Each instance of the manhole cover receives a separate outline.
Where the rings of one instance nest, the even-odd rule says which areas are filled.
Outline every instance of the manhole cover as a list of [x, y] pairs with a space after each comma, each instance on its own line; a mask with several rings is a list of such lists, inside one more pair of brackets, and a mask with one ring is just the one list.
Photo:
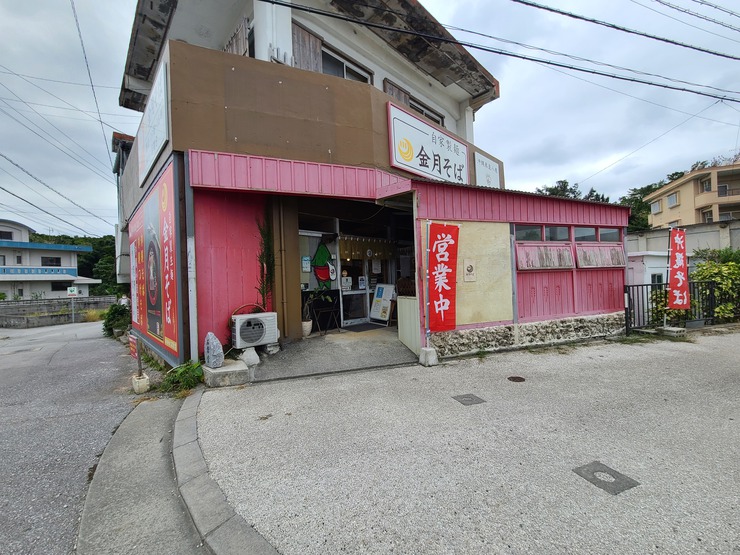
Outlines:
[[639, 485], [638, 482], [620, 473], [597, 461], [573, 469], [574, 472], [596, 486], [613, 495], [615, 495]]
[[483, 403], [486, 401], [472, 394], [465, 394], [463, 395], [453, 396], [452, 398], [464, 405], [471, 405]]
[[525, 380], [525, 378], [520, 376], [510, 376], [507, 378], [509, 381], [516, 382], [524, 382]]

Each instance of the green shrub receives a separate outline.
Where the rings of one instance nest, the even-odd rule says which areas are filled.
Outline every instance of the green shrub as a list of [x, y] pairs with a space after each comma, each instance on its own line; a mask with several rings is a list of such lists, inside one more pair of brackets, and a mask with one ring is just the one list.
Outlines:
[[102, 320], [104, 318], [106, 311], [102, 309], [88, 309], [84, 311], [83, 318], [85, 322], [93, 322]]
[[167, 372], [159, 387], [160, 390], [165, 392], [190, 390], [203, 381], [203, 371], [200, 363], [191, 361], [179, 366], [173, 368]]
[[698, 264], [691, 277], [695, 281], [711, 281], [715, 283], [715, 318], [726, 321], [734, 319], [738, 315], [740, 300], [740, 264], [733, 262], [718, 262], [709, 261]]
[[113, 336], [113, 329], [128, 329], [131, 324], [131, 313], [128, 306], [118, 304], [114, 304], [109, 307], [105, 314], [103, 325], [103, 332], [105, 336]]

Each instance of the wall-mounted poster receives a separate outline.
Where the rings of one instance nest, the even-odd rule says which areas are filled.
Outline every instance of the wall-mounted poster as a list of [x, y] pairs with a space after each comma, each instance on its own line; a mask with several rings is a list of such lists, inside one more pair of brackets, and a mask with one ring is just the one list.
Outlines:
[[132, 326], [135, 330], [171, 355], [168, 362], [181, 363], [181, 351], [179, 342], [178, 287], [179, 273], [174, 175], [173, 166], [171, 162], [132, 217], [129, 226], [132, 280], [131, 286]]

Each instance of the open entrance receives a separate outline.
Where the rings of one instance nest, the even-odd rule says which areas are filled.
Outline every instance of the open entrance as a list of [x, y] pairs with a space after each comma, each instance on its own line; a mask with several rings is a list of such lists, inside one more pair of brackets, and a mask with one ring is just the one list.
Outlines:
[[[413, 279], [414, 257], [414, 236], [412, 206], [409, 195], [408, 203], [394, 201], [393, 206], [364, 202], [333, 199], [318, 203], [313, 199], [302, 205], [298, 215], [301, 267], [300, 280], [304, 319], [308, 316], [314, 321], [313, 331], [325, 332], [330, 329], [373, 323], [388, 325], [395, 320], [395, 298], [388, 299], [400, 278]], [[385, 296], [382, 312], [374, 302], [376, 296]]]

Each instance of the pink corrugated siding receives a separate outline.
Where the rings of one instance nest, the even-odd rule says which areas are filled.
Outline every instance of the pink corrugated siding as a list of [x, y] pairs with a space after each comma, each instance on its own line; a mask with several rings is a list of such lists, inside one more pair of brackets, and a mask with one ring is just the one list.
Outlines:
[[193, 187], [202, 188], [270, 192], [286, 194], [306, 194], [372, 200], [410, 190], [411, 180], [372, 168], [363, 168], [290, 160], [275, 159], [257, 156], [190, 150], [189, 154], [190, 182]]
[[434, 183], [412, 181], [414, 187], [419, 193], [419, 203], [418, 214], [421, 219], [469, 221], [492, 221], [520, 223], [567, 224], [576, 225], [585, 224], [623, 227], [627, 225], [629, 210], [625, 207], [573, 201], [497, 189], [481, 189]]
[[592, 269], [577, 271], [576, 278], [577, 312], [581, 314], [615, 312], [624, 309], [624, 268], [596, 270]]
[[517, 301], [519, 318], [521, 322], [544, 320], [573, 315], [575, 310], [573, 291], [573, 271], [537, 271], [535, 272], [518, 272], [517, 277]]
[[247, 303], [257, 303], [259, 297], [255, 289], [259, 273], [258, 255], [260, 238], [257, 222], [264, 218], [264, 197], [260, 195], [245, 195], [200, 189], [194, 192], [195, 231], [199, 350], [203, 348], [206, 334], [211, 331], [225, 344], [229, 338], [229, 317], [236, 308]]

